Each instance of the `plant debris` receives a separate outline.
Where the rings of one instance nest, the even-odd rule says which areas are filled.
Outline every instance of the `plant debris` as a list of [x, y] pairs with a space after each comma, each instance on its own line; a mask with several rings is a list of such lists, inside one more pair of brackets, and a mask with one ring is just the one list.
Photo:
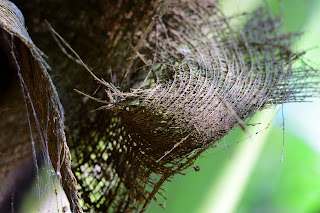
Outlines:
[[[76, 5], [70, 0], [49, 0], [42, 4], [36, 0], [21, 5], [22, 10], [30, 19], [30, 28], [33, 37], [49, 57], [48, 62], [55, 71], [52, 75], [54, 86], [48, 74], [42, 56], [29, 37], [21, 39], [18, 33], [10, 35], [20, 38], [31, 51], [39, 68], [34, 68], [33, 76], [23, 78], [29, 85], [22, 84], [22, 89], [29, 91], [23, 94], [27, 99], [28, 113], [33, 116], [32, 109], [37, 113], [32, 122], [33, 131], [38, 133], [37, 140], [44, 142], [54, 169], [61, 172], [63, 186], [74, 212], [88, 211], [95, 212], [144, 212], [151, 201], [158, 202], [155, 196], [163, 196], [162, 184], [191, 166], [202, 153], [212, 147], [238, 125], [246, 132], [251, 117], [258, 111], [278, 104], [303, 101], [312, 96], [319, 96], [319, 83], [315, 79], [320, 73], [301, 60], [302, 52], [291, 51], [290, 40], [298, 34], [280, 33], [280, 21], [266, 9], [260, 8], [252, 14], [243, 14], [236, 18], [246, 19], [244, 26], [232, 26], [233, 17], [226, 17], [220, 10], [217, 2], [200, 0], [196, 1], [178, 0], [167, 1], [151, 0], [149, 4], [139, 0], [134, 4], [128, 0], [116, 2], [108, 1], [82, 2]], [[59, 45], [49, 49], [47, 26], [43, 21], [44, 16], [51, 25], [51, 31]], [[41, 16], [34, 15], [34, 7], [41, 11]], [[194, 171], [200, 171], [200, 166], [194, 166]], [[65, 114], [60, 104], [59, 97], [65, 109]], [[56, 153], [63, 153], [59, 160]], [[22, 67], [18, 72], [26, 73]], [[62, 49], [68, 57], [60, 53]], [[55, 92], [55, 85], [60, 95]]]

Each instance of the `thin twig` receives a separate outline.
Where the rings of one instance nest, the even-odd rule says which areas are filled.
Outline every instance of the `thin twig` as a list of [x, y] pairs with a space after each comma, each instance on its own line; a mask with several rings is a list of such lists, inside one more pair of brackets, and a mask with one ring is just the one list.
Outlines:
[[111, 104], [109, 102], [96, 98], [95, 98], [91, 96], [76, 89], [73, 90], [78, 93], [79, 93], [79, 94], [84, 96], [88, 98], [97, 102], [107, 104]]
[[180, 142], [176, 143], [173, 147], [173, 148], [166, 152], [165, 153], [163, 156], [156, 161], [157, 162], [161, 161], [164, 157], [171, 153], [174, 149], [186, 140], [190, 135], [189, 133], [188, 135], [180, 140]]
[[284, 153], [285, 143], [285, 128], [284, 113], [284, 104], [282, 104], [282, 109], [281, 107], [282, 111], [282, 121], [283, 135], [283, 145], [281, 155], [281, 162], [283, 162]]
[[69, 45], [67, 41], [60, 36], [53, 28], [50, 24], [50, 23], [46, 21], [46, 22], [48, 25], [50, 31], [55, 38], [59, 38], [62, 42], [75, 56], [79, 61], [82, 66], [84, 66], [86, 70], [90, 73], [93, 78], [101, 84], [105, 86], [109, 89], [116, 93], [118, 92], [118, 91], [115, 86], [110, 83], [107, 82], [102, 79], [98, 78], [89, 68], [83, 61], [81, 58], [73, 48]]

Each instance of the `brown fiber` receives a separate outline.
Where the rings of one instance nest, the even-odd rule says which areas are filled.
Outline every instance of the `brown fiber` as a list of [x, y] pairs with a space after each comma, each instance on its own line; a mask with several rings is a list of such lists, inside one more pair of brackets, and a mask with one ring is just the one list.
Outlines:
[[[9, 176], [12, 171], [17, 165], [22, 164], [24, 159], [33, 154], [35, 159], [35, 153], [40, 146], [43, 153], [46, 153], [55, 171], [60, 174], [60, 181], [65, 191], [68, 191], [67, 195], [76, 212], [81, 211], [78, 201], [78, 197], [76, 187], [76, 181], [71, 170], [71, 156], [66, 141], [64, 130], [64, 112], [55, 88], [47, 71], [49, 67], [43, 58], [43, 54], [34, 44], [28, 34], [24, 25], [24, 19], [19, 9], [9, 1], [0, 0], [0, 18], [2, 50], [7, 54], [6, 56], [12, 69], [3, 70], [6, 72], [11, 72], [15, 71], [19, 84], [12, 85], [8, 93], [18, 97], [8, 97], [9, 102], [4, 99], [6, 105], [1, 106], [1, 119], [0, 152], [2, 156], [0, 164], [1, 173], [0, 174], [3, 179]], [[30, 130], [25, 128], [26, 124], [30, 124]], [[23, 97], [16, 95], [22, 91]], [[12, 103], [18, 103], [18, 106], [12, 105]], [[14, 87], [19, 87], [20, 83], [20, 91]], [[26, 137], [27, 131], [31, 135]], [[22, 112], [26, 110], [26, 115]], [[23, 111], [23, 105], [26, 105]]]
[[[282, 33], [279, 19], [275, 17], [266, 9], [260, 8], [252, 14], [243, 14], [233, 18], [224, 16], [216, 2], [202, 0], [194, 1], [181, 0], [163, 1], [158, 0], [140, 1], [82, 1], [76, 5], [70, 0], [49, 0], [44, 3], [35, 0], [27, 3], [20, 3], [23, 12], [28, 18], [32, 36], [49, 57], [48, 62], [53, 69], [52, 79], [57, 88], [61, 102], [65, 109], [65, 123], [61, 106], [54, 87], [46, 71], [42, 57], [29, 38], [24, 42], [37, 61], [37, 75], [29, 76], [27, 70], [24, 79], [38, 79], [36, 83], [28, 85], [31, 101], [41, 103], [34, 106], [41, 126], [46, 117], [57, 120], [49, 120], [48, 149], [54, 169], [57, 165], [56, 154], [64, 150], [65, 161], [61, 164], [62, 184], [75, 213], [81, 211], [77, 192], [81, 198], [81, 208], [87, 212], [144, 212], [151, 201], [158, 202], [156, 196], [164, 196], [162, 184], [192, 165], [203, 152], [212, 147], [238, 125], [245, 131], [254, 113], [265, 108], [288, 102], [301, 102], [312, 96], [319, 96], [319, 73], [304, 63], [301, 57], [302, 53], [292, 51], [290, 45], [291, 39], [298, 35]], [[48, 40], [48, 27], [44, 18], [52, 25], [51, 32], [55, 40]], [[244, 25], [234, 24], [235, 19], [244, 20]], [[69, 147], [72, 158], [72, 173], [70, 167]], [[67, 140], [64, 138], [64, 124]], [[72, 179], [73, 173], [77, 181]]]

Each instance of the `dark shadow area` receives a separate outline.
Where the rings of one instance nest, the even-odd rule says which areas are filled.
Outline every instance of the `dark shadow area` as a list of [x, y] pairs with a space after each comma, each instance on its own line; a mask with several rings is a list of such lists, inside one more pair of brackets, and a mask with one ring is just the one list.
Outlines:
[[[3, 199], [4, 200], [0, 200], [0, 208], [2, 213], [21, 212], [21, 207], [26, 195], [31, 189], [35, 180], [36, 180], [36, 170], [32, 156], [30, 159], [21, 164], [20, 168], [16, 169], [10, 176], [10, 180], [8, 182], [7, 190]], [[38, 157], [38, 161], [38, 166], [42, 166], [39, 163], [42, 164], [40, 158]]]

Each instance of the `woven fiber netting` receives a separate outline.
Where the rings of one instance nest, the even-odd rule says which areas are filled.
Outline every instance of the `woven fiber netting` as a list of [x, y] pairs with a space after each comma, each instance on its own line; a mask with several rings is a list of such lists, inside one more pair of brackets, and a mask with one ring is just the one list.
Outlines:
[[[302, 53], [296, 53], [290, 49], [291, 38], [297, 35], [281, 33], [280, 20], [276, 18], [266, 9], [258, 9], [252, 14], [242, 14], [236, 17], [227, 17], [220, 11], [218, 2], [200, 0], [196, 1], [179, 0], [165, 1], [156, 0], [150, 1], [82, 1], [76, 5], [70, 0], [49, 0], [44, 3], [37, 0], [25, 2], [16, 1], [25, 16], [32, 37], [43, 51], [49, 56], [48, 61], [53, 71], [51, 76], [65, 110], [65, 129], [68, 146], [72, 157], [72, 170], [77, 180], [77, 188], [81, 201], [77, 204], [78, 196], [74, 191], [65, 189], [74, 212], [104, 212], [144, 212], [151, 201], [157, 202], [157, 196], [164, 196], [163, 183], [193, 165], [194, 161], [206, 150], [212, 147], [233, 129], [240, 125], [244, 131], [254, 113], [267, 107], [288, 102], [300, 102], [309, 97], [319, 95], [319, 84], [314, 78], [319, 76], [318, 72], [305, 64], [301, 58]], [[233, 24], [235, 19], [242, 19], [245, 24]], [[51, 24], [51, 36], [44, 18]], [[48, 149], [52, 156], [59, 150]]]
[[[291, 51], [289, 45], [290, 36], [279, 33], [279, 22], [264, 9], [257, 10], [242, 28], [236, 31], [230, 26], [229, 20], [220, 13], [215, 4], [207, 4], [203, 2], [175, 1], [166, 9], [166, 14], [155, 20], [149, 26], [154, 24], [138, 51], [134, 49], [124, 73], [124, 81], [118, 88], [112, 84], [101, 82], [106, 88], [109, 103], [98, 109], [108, 111], [118, 116], [107, 130], [110, 139], [102, 138], [92, 150], [101, 150], [100, 142], [109, 141], [101, 155], [99, 151], [90, 157], [89, 164], [84, 164], [88, 172], [99, 178], [100, 167], [112, 166], [110, 177], [116, 176], [120, 183], [114, 184], [119, 187], [117, 195], [122, 194], [115, 202], [117, 210], [122, 211], [131, 201], [137, 210], [143, 199], [143, 210], [161, 189], [161, 185], [165, 180], [189, 167], [202, 152], [211, 147], [239, 124], [245, 129], [244, 121], [252, 117], [255, 112], [272, 105], [295, 101], [303, 101], [309, 92], [313, 93], [316, 82], [305, 84], [304, 75], [318, 76], [312, 69], [293, 66], [300, 56]], [[106, 187], [105, 180], [101, 181], [93, 178], [86, 187], [94, 187], [90, 196], [101, 195], [101, 191], [105, 191], [106, 199], [113, 191]], [[130, 86], [130, 92], [120, 91], [126, 83]], [[131, 197], [141, 196], [135, 204]], [[111, 160], [115, 154], [121, 162]], [[119, 202], [123, 207], [119, 208]]]

